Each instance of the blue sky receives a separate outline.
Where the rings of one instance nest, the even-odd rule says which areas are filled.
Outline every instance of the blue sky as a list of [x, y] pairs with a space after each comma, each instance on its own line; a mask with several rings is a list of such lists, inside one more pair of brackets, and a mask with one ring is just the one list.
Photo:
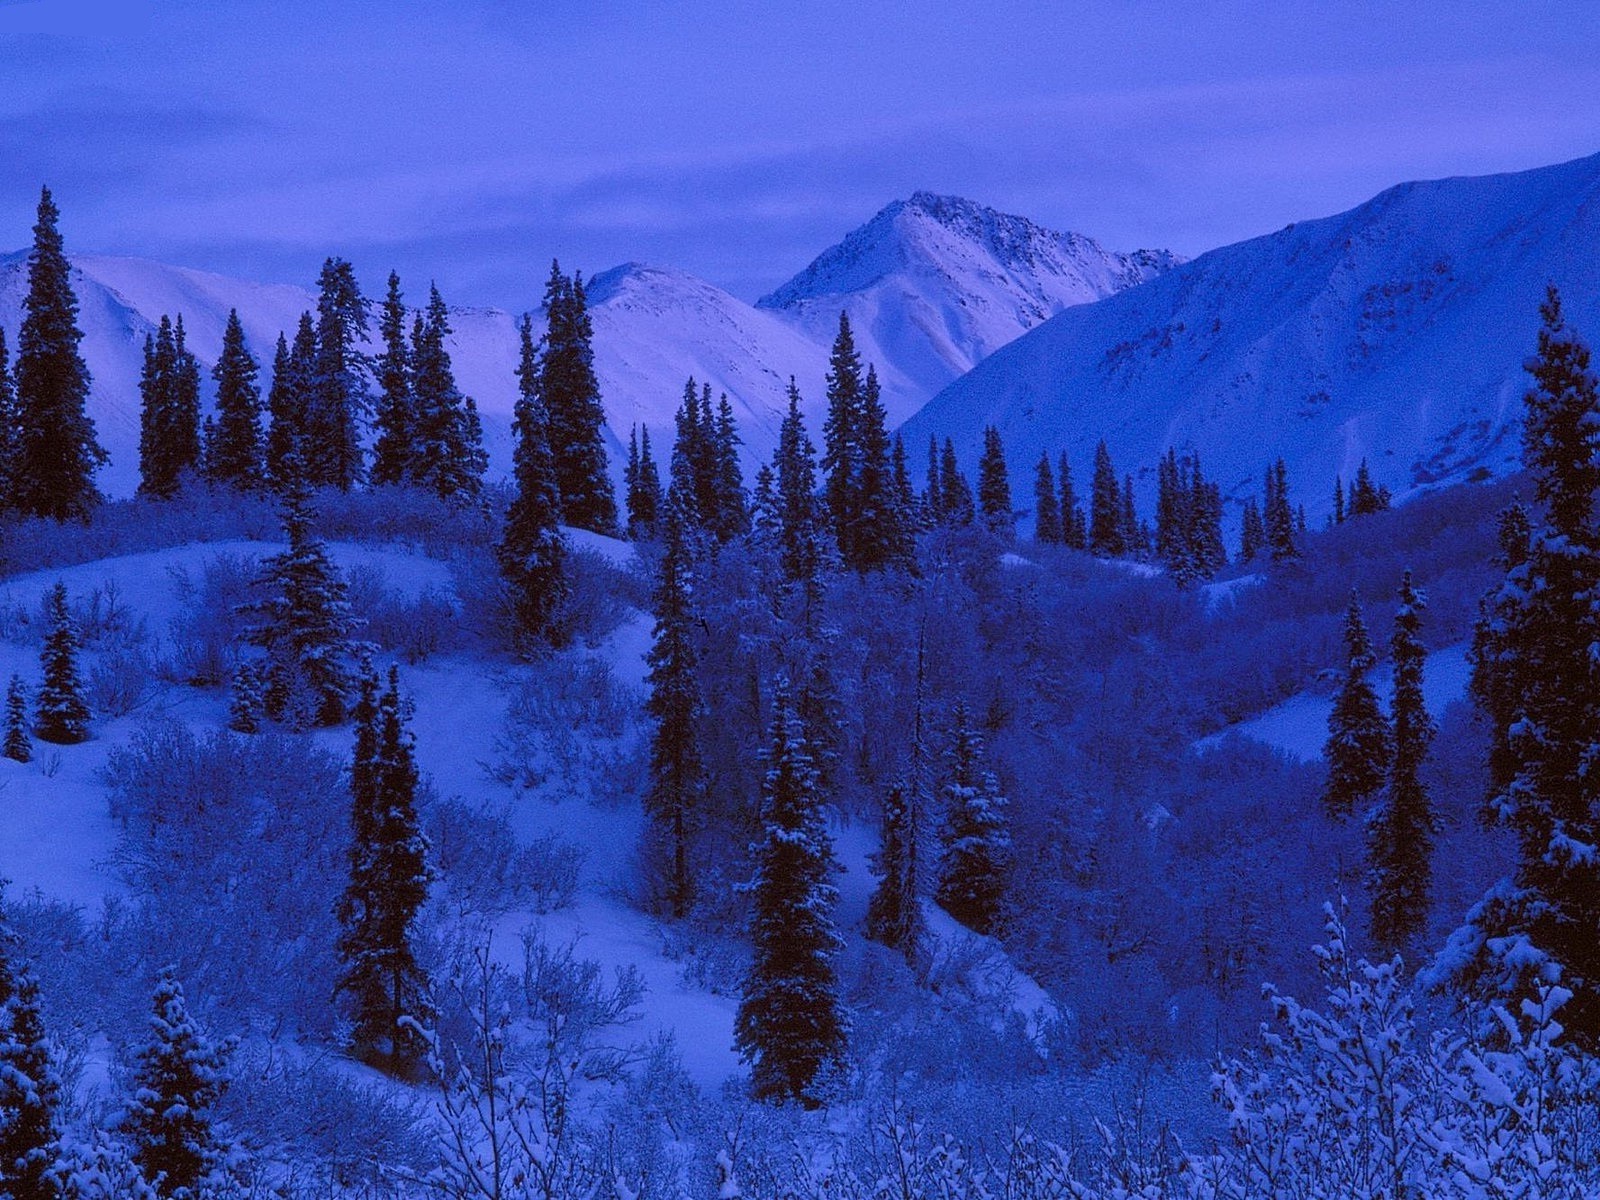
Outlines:
[[765, 3], [461, 0], [450, 3], [0, 0], [0, 248], [24, 245], [40, 181], [56, 189], [71, 248], [144, 255], [245, 276], [308, 283], [324, 254], [343, 253], [374, 285], [392, 265], [408, 280], [436, 279], [450, 301], [523, 307], [536, 297], [551, 256], [592, 273], [630, 258], [681, 267], [753, 299], [890, 200], [920, 188], [958, 194], [1123, 248], [1167, 247], [1189, 254], [1348, 207], [1403, 179], [1527, 168], [1600, 151], [1600, 5], [1527, 3], [1196, 2], [880, 3], [876, 0]]

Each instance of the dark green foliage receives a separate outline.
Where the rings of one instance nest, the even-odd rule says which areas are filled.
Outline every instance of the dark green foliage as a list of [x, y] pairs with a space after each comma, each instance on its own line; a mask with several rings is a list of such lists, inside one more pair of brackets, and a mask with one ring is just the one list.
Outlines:
[[603, 437], [605, 414], [593, 365], [592, 330], [581, 276], [568, 278], [554, 262], [545, 295], [547, 329], [539, 371], [539, 391], [548, 415], [549, 441], [561, 507], [561, 519], [567, 524], [605, 534], [616, 533], [617, 514]]
[[445, 340], [450, 331], [448, 311], [436, 287], [432, 287], [425, 315], [418, 319], [413, 329], [410, 353], [411, 429], [407, 468], [409, 481], [446, 499], [469, 500], [479, 495], [487, 462], [482, 445], [481, 427], [474, 402], [458, 390]]
[[202, 1184], [220, 1167], [221, 1152], [212, 1124], [211, 1111], [227, 1087], [227, 1063], [236, 1044], [232, 1038], [216, 1043], [205, 1036], [188, 1011], [184, 993], [172, 967], [161, 970], [154, 993], [149, 1040], [139, 1053], [121, 1129], [132, 1148], [133, 1158], [146, 1182], [165, 1200], [198, 1200]]
[[1324, 807], [1331, 817], [1343, 820], [1377, 796], [1388, 776], [1391, 757], [1390, 730], [1367, 674], [1377, 662], [1356, 594], [1352, 591], [1345, 621], [1346, 665], [1329, 719], [1324, 755], [1329, 767], [1323, 798]]
[[1296, 535], [1297, 525], [1295, 513], [1289, 502], [1286, 468], [1284, 461], [1280, 459], [1266, 470], [1262, 516], [1265, 545], [1275, 562], [1290, 561], [1300, 556]]
[[61, 1195], [59, 1182], [52, 1172], [60, 1164], [59, 1111], [62, 1099], [61, 1080], [44, 1027], [37, 980], [28, 966], [16, 969], [10, 995], [0, 1002], [0, 1195], [13, 1200], [54, 1200]]
[[217, 388], [216, 417], [206, 440], [205, 453], [206, 476], [211, 482], [245, 491], [257, 490], [265, 483], [265, 468], [260, 391], [257, 385], [258, 365], [249, 352], [237, 310], [231, 310], [224, 332], [221, 353], [212, 373]]
[[777, 681], [762, 795], [762, 832], [755, 848], [752, 935], [754, 953], [735, 1021], [735, 1043], [752, 1070], [751, 1091], [757, 1098], [816, 1106], [820, 1101], [816, 1088], [819, 1073], [841, 1058], [848, 1033], [840, 998], [835, 960], [842, 943], [832, 918], [838, 895], [831, 878], [836, 869], [811, 754], [799, 718], [791, 707], [787, 682]]
[[20, 763], [28, 763], [32, 757], [32, 747], [28, 731], [26, 690], [20, 675], [13, 675], [7, 690], [4, 738], [2, 753], [6, 757]]
[[368, 331], [366, 309], [350, 262], [332, 256], [324, 262], [318, 281], [319, 292], [314, 353], [304, 415], [303, 437], [300, 450], [307, 482], [313, 486], [331, 486], [348, 491], [363, 478], [362, 430], [371, 406], [369, 365], [363, 350]]
[[1426, 928], [1430, 900], [1432, 847], [1437, 822], [1420, 772], [1435, 730], [1424, 705], [1422, 688], [1425, 651], [1419, 636], [1425, 598], [1413, 586], [1409, 571], [1403, 578], [1391, 647], [1394, 674], [1392, 759], [1383, 801], [1370, 819], [1368, 830], [1373, 883], [1371, 931], [1376, 942], [1388, 950], [1399, 949], [1413, 942]]
[[199, 363], [187, 349], [181, 315], [175, 324], [163, 314], [156, 334], [146, 339], [143, 370], [141, 375], [140, 494], [165, 499], [176, 494], [186, 477], [200, 467], [201, 451], [199, 408]]
[[651, 844], [663, 882], [661, 898], [674, 919], [686, 916], [695, 896], [690, 863], [690, 845], [704, 793], [705, 781], [697, 726], [704, 706], [697, 677], [698, 653], [695, 644], [696, 615], [692, 606], [694, 567], [687, 523], [679, 505], [669, 500], [664, 529], [664, 552], [654, 598], [655, 623], [647, 679], [650, 692], [645, 708], [656, 723], [651, 742], [650, 779], [644, 803], [652, 825]]
[[413, 737], [409, 729], [410, 705], [400, 697], [397, 669], [390, 667], [387, 689], [379, 697], [376, 676], [365, 674], [355, 710], [355, 754], [350, 776], [352, 824], [349, 883], [336, 911], [342, 928], [338, 948], [343, 967], [336, 990], [350, 1003], [353, 1019], [351, 1046], [355, 1056], [404, 1079], [417, 1075], [427, 1048], [417, 1030], [430, 1024], [426, 980], [414, 950], [416, 918], [427, 898], [431, 876], [426, 859], [428, 847], [415, 810], [419, 781]]
[[48, 594], [46, 602], [47, 630], [41, 656], [42, 683], [36, 703], [35, 733], [41, 740], [58, 744], [73, 744], [88, 740], [89, 711], [83, 696], [77, 661], [81, 643], [77, 627], [69, 608], [66, 584], [58, 582]]
[[[259, 618], [246, 637], [266, 653], [266, 710], [272, 718], [298, 728], [342, 723], [351, 680], [352, 635], [355, 625], [349, 609], [346, 584], [328, 556], [325, 544], [311, 531], [313, 516], [303, 488], [291, 486], [283, 498], [282, 520], [288, 547], [265, 561], [257, 584], [266, 592], [266, 599], [245, 609]], [[287, 465], [293, 478], [294, 460]]]
[[984, 429], [982, 454], [979, 461], [978, 504], [986, 529], [1008, 538], [1014, 533], [1014, 513], [1004, 450], [998, 430], [991, 426]]
[[560, 640], [555, 616], [569, 589], [565, 566], [566, 543], [560, 527], [560, 497], [550, 442], [550, 427], [540, 388], [540, 376], [529, 317], [525, 316], [520, 326], [521, 354], [518, 368], [519, 394], [514, 413], [513, 495], [506, 517], [504, 536], [495, 550], [501, 572], [510, 589], [520, 635], [533, 644], [550, 645]]
[[1065, 541], [1061, 521], [1061, 509], [1058, 498], [1048, 453], [1042, 454], [1036, 470], [1035, 483], [1035, 540], [1047, 544], [1059, 544]]
[[392, 485], [408, 482], [413, 474], [411, 457], [414, 450], [416, 421], [411, 383], [412, 375], [411, 353], [406, 338], [406, 310], [398, 274], [391, 271], [379, 320], [379, 337], [383, 348], [373, 364], [378, 390], [374, 419], [376, 433], [370, 479], [374, 485]]
[[880, 386], [874, 368], [869, 366], [864, 377], [847, 315], [841, 311], [839, 330], [832, 349], [827, 379], [828, 411], [824, 426], [824, 451], [821, 465], [825, 474], [824, 493], [826, 508], [843, 565], [861, 573], [911, 565], [912, 515], [901, 500], [901, 485], [897, 483]]
[[82, 335], [77, 325], [78, 302], [71, 288], [70, 269], [57, 226], [59, 214], [47, 187], [41, 194], [28, 265], [28, 290], [23, 305], [15, 380], [18, 425], [9, 506], [27, 515], [86, 520], [99, 498], [93, 482], [94, 471], [108, 460], [85, 408], [90, 389], [90, 374], [78, 350]]
[[653, 456], [648, 427], [641, 430], [636, 427], [630, 431], [629, 459], [625, 471], [625, 503], [628, 520], [627, 535], [634, 540], [652, 540], [658, 535], [663, 497], [659, 471]]
[[1101, 441], [1096, 447], [1090, 505], [1088, 536], [1088, 550], [1096, 555], [1114, 557], [1128, 552], [1123, 502], [1114, 467], [1105, 442]]
[[1011, 845], [1005, 817], [1006, 803], [994, 774], [983, 765], [983, 738], [972, 726], [964, 705], [958, 704], [953, 717], [947, 776], [943, 791], [945, 818], [941, 833], [941, 860], [935, 899], [949, 914], [979, 934], [992, 934], [998, 931], [1003, 909]]

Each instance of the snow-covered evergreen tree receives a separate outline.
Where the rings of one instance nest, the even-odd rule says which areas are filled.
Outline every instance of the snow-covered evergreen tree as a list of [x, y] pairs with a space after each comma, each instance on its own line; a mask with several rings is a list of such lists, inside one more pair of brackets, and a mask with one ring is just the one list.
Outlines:
[[252, 734], [261, 732], [267, 713], [266, 691], [268, 682], [261, 662], [255, 658], [241, 656], [235, 666], [231, 681], [231, 687], [228, 728], [234, 732]]
[[998, 429], [988, 425], [984, 431], [983, 449], [979, 460], [978, 504], [986, 529], [1008, 538], [1014, 533], [1014, 516], [1011, 491], [1003, 446]]
[[582, 277], [564, 275], [554, 262], [545, 295], [547, 329], [539, 371], [539, 392], [547, 413], [550, 448], [564, 523], [604, 534], [616, 532], [617, 515], [604, 442], [605, 415], [593, 366], [592, 329]]
[[1296, 537], [1297, 525], [1294, 511], [1289, 501], [1286, 465], [1281, 458], [1266, 470], [1262, 511], [1264, 543], [1275, 562], [1288, 561], [1298, 558], [1299, 550]]
[[211, 1111], [228, 1085], [228, 1063], [237, 1040], [214, 1041], [206, 1036], [190, 1014], [174, 967], [161, 970], [154, 990], [148, 1042], [139, 1050], [133, 1073], [131, 1091], [120, 1129], [133, 1148], [133, 1157], [144, 1179], [162, 1200], [199, 1200], [222, 1167], [222, 1146], [214, 1128]]
[[804, 599], [808, 625], [820, 601], [820, 579], [825, 553], [822, 515], [817, 497], [815, 449], [805, 429], [797, 386], [791, 377], [788, 392], [788, 407], [780, 429], [775, 461], [776, 492], [775, 498], [779, 568], [785, 581], [799, 588]]
[[756, 869], [752, 883], [754, 956], [744, 984], [735, 1024], [736, 1044], [752, 1071], [751, 1090], [758, 1098], [816, 1106], [818, 1075], [842, 1057], [848, 1030], [834, 961], [843, 943], [833, 922], [838, 893], [831, 878], [836, 869], [811, 755], [799, 719], [791, 706], [787, 681], [777, 681], [762, 797], [762, 831], [755, 849]]
[[912, 565], [913, 545], [909, 513], [900, 505], [892, 460], [892, 445], [887, 430], [887, 418], [875, 369], [869, 366], [861, 391], [857, 420], [857, 472], [852, 488], [849, 523], [840, 529], [841, 556], [845, 565], [861, 572], [895, 568], [907, 569]]
[[56, 1175], [60, 1164], [60, 1113], [62, 1086], [55, 1054], [45, 1032], [38, 983], [31, 969], [25, 964], [16, 970], [11, 995], [0, 1004], [0, 1195], [13, 1200], [55, 1200], [61, 1193]]
[[866, 936], [898, 951], [910, 961], [916, 956], [923, 929], [918, 886], [917, 831], [914, 804], [914, 782], [902, 777], [889, 786], [884, 796], [880, 827], [880, 844], [872, 863], [878, 882], [869, 899], [865, 930]]
[[140, 494], [165, 499], [176, 494], [187, 475], [200, 468], [202, 453], [199, 406], [199, 364], [187, 347], [181, 314], [175, 323], [163, 314], [156, 335], [146, 338], [144, 364], [140, 382], [141, 404], [140, 450]]
[[467, 500], [478, 496], [487, 464], [474, 402], [457, 388], [446, 340], [450, 330], [447, 308], [436, 286], [431, 288], [427, 309], [414, 326], [410, 350], [411, 438], [408, 462], [410, 481], [446, 499]]
[[265, 469], [260, 391], [257, 385], [258, 365], [250, 354], [237, 310], [231, 308], [224, 332], [221, 353], [212, 371], [217, 390], [216, 417], [205, 447], [206, 475], [211, 482], [246, 491], [258, 489], [264, 482]]
[[630, 430], [629, 458], [625, 472], [625, 503], [628, 522], [627, 535], [633, 540], [653, 540], [659, 533], [663, 495], [658, 466], [654, 460], [648, 428]]
[[1108, 448], [1103, 440], [1096, 447], [1088, 524], [1088, 548], [1092, 554], [1111, 557], [1122, 555], [1128, 551], [1121, 491]]
[[18, 354], [14, 382], [19, 423], [10, 505], [24, 514], [85, 521], [100, 498], [92, 480], [96, 469], [108, 460], [85, 408], [92, 379], [78, 348], [83, 334], [77, 325], [78, 303], [70, 282], [70, 268], [58, 228], [59, 212], [48, 188], [42, 189], [27, 267], [28, 283], [18, 341]]
[[4, 329], [0, 326], [0, 514], [10, 511], [17, 503], [15, 494], [17, 461], [21, 432], [16, 393], [10, 366], [9, 351]]
[[1367, 461], [1363, 459], [1360, 464], [1349, 494], [1349, 498], [1345, 511], [1348, 517], [1367, 515], [1387, 510], [1391, 505], [1391, 497], [1388, 489], [1374, 484]]
[[939, 485], [939, 493], [941, 505], [940, 522], [947, 525], [962, 527], [971, 525], [976, 517], [976, 507], [972, 487], [959, 467], [952, 439], [947, 437], [941, 450]]
[[411, 351], [406, 339], [406, 309], [398, 273], [391, 271], [379, 319], [379, 337], [382, 349], [374, 361], [374, 373], [378, 387], [373, 424], [376, 432], [370, 478], [373, 485], [391, 485], [409, 482], [413, 476], [412, 457], [415, 445], [415, 416], [413, 407]]
[[1377, 662], [1356, 593], [1352, 590], [1345, 620], [1344, 635], [1346, 650], [1345, 667], [1329, 718], [1324, 754], [1329, 769], [1323, 796], [1324, 807], [1330, 816], [1343, 820], [1375, 798], [1388, 778], [1391, 755], [1390, 729], [1367, 675]]
[[364, 677], [356, 710], [355, 759], [351, 769], [352, 830], [349, 882], [337, 909], [342, 929], [338, 947], [342, 966], [338, 989], [353, 1010], [351, 1046], [355, 1056], [403, 1078], [415, 1076], [427, 1049], [415, 1030], [430, 1024], [426, 980], [415, 953], [416, 919], [428, 895], [431, 874], [426, 860], [428, 846], [419, 824], [415, 800], [419, 782], [408, 704], [400, 697], [397, 669], [390, 667], [387, 689], [379, 696], [375, 676]]
[[496, 550], [501, 572], [511, 591], [512, 604], [521, 636], [534, 645], [549, 645], [561, 640], [555, 617], [569, 589], [565, 567], [566, 541], [560, 527], [561, 500], [550, 440], [550, 427], [541, 392], [541, 381], [530, 317], [524, 316], [520, 328], [519, 393], [514, 412], [513, 495], [507, 513], [503, 537]]
[[351, 263], [332, 256], [325, 260], [318, 281], [319, 290], [314, 353], [304, 414], [304, 438], [299, 448], [307, 482], [314, 486], [333, 486], [345, 491], [354, 487], [363, 477], [362, 434], [371, 408], [370, 367], [364, 349], [368, 332], [366, 309]]
[[940, 834], [941, 854], [935, 900], [952, 916], [976, 932], [990, 935], [998, 930], [1005, 902], [1011, 848], [1004, 799], [994, 774], [985, 767], [983, 739], [971, 723], [965, 705], [958, 703], [953, 715], [948, 758], [948, 772], [943, 791], [945, 818]]
[[731, 404], [725, 393], [719, 399], [715, 423], [712, 429], [713, 463], [713, 485], [717, 498], [718, 524], [711, 531], [723, 542], [749, 531], [748, 499], [745, 492], [738, 448], [741, 442], [738, 434]]
[[296, 486], [308, 486], [313, 482], [306, 474], [307, 442], [312, 435], [313, 392], [317, 367], [317, 331], [310, 313], [302, 313], [292, 343], [280, 336], [274, 359], [273, 376], [267, 404], [271, 420], [267, 436], [267, 467], [272, 486], [281, 491]]
[[1255, 498], [1251, 496], [1245, 502], [1242, 518], [1240, 546], [1238, 562], [1248, 563], [1254, 560], [1266, 547], [1266, 531], [1260, 508]]
[[1409, 571], [1403, 577], [1391, 648], [1394, 676], [1392, 707], [1393, 742], [1387, 783], [1382, 801], [1369, 820], [1368, 833], [1373, 880], [1371, 929], [1377, 944], [1392, 949], [1404, 947], [1424, 931], [1430, 904], [1431, 856], [1437, 822], [1420, 772], [1435, 730], [1425, 707], [1422, 690], [1425, 649], [1419, 637], [1425, 598], [1413, 585]]
[[41, 740], [58, 744], [74, 744], [88, 739], [89, 712], [78, 673], [78, 658], [81, 642], [76, 623], [70, 611], [66, 586], [58, 581], [46, 596], [47, 631], [41, 654], [42, 683], [35, 705], [35, 733]]
[[862, 454], [863, 367], [854, 339], [848, 315], [841, 310], [838, 330], [830, 352], [829, 370], [826, 379], [827, 412], [824, 423], [821, 467], [825, 479], [823, 492], [829, 520], [843, 559], [853, 565], [845, 544], [857, 522], [858, 493]]
[[1066, 453], [1062, 451], [1058, 460], [1057, 485], [1060, 499], [1062, 540], [1068, 547], [1078, 550], [1086, 550], [1088, 543], [1088, 522], [1074, 486], [1072, 473]]
[[1048, 453], [1042, 453], [1035, 474], [1035, 541], [1046, 544], [1059, 544], [1065, 540], [1061, 522], [1061, 510]]
[[25, 686], [21, 677], [13, 674], [7, 690], [4, 737], [4, 744], [0, 751], [6, 757], [20, 763], [28, 763], [32, 757], [32, 747], [28, 730], [27, 699]]

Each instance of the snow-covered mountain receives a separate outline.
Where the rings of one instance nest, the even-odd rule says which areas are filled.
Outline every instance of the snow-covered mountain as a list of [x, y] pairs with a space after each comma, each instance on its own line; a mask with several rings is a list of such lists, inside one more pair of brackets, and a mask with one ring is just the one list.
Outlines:
[[1600, 332], [1600, 156], [1521, 173], [1403, 184], [1342, 215], [1298, 223], [1270, 235], [1212, 251], [1138, 288], [1068, 310], [994, 354], [932, 401], [905, 427], [909, 445], [950, 435], [973, 462], [985, 424], [999, 427], [1015, 472], [1031, 467], [1042, 451], [1067, 451], [1077, 470], [1087, 473], [1097, 439], [1106, 438], [1118, 469], [1150, 473], [1165, 448], [1197, 449], [1209, 476], [1236, 497], [1256, 488], [1266, 462], [1284, 457], [1293, 489], [1315, 519], [1330, 508], [1335, 471], [1349, 477], [1363, 457], [1397, 495], [1432, 483], [1506, 471], [1518, 454], [1524, 360], [1533, 351], [1545, 285], [1561, 287], [1569, 319], [1581, 331]]
[[[648, 426], [664, 459], [671, 442], [673, 414], [690, 375], [733, 400], [750, 465], [771, 456], [790, 376], [797, 379], [813, 422], [820, 422], [827, 360], [841, 307], [860, 325], [863, 356], [877, 363], [891, 420], [900, 421], [984, 355], [1066, 305], [1094, 298], [1154, 274], [1172, 259], [1163, 254], [1110, 255], [1086, 237], [1056, 234], [970, 203], [922, 194], [890, 206], [757, 308], [682, 271], [630, 263], [588, 280], [597, 370], [609, 418], [614, 467], [619, 470], [630, 428]], [[190, 346], [208, 370], [216, 358], [229, 309], [237, 306], [253, 351], [266, 369], [279, 331], [291, 334], [301, 312], [314, 308], [314, 295], [300, 287], [254, 283], [140, 259], [77, 255], [72, 260], [85, 340], [82, 348], [94, 378], [90, 409], [113, 460], [98, 481], [112, 495], [128, 494], [137, 483], [138, 382], [144, 340], [164, 313], [183, 316]], [[454, 308], [451, 349], [459, 384], [479, 403], [494, 471], [508, 470], [517, 340], [514, 315], [495, 308]], [[0, 257], [0, 322], [15, 341], [26, 284], [25, 252]]]
[[805, 270], [757, 303], [760, 308], [786, 316], [818, 343], [829, 345], [837, 332], [840, 310], [848, 312], [862, 358], [877, 364], [889, 415], [896, 423], [910, 416], [927, 399], [1002, 346], [1066, 308], [1093, 301], [1153, 278], [1182, 261], [1166, 251], [1111, 252], [1083, 234], [1057, 232], [960, 198], [917, 192], [908, 200], [896, 200], [811, 263]]

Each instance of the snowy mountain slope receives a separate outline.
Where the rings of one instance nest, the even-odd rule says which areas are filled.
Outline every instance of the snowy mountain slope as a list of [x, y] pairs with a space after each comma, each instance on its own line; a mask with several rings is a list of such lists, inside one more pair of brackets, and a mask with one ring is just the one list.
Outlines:
[[1523, 362], [1534, 347], [1545, 283], [1561, 286], [1570, 320], [1581, 330], [1600, 331], [1600, 163], [1599, 156], [1523, 173], [1403, 184], [1351, 211], [1210, 252], [1136, 289], [1066, 311], [992, 356], [929, 403], [905, 428], [912, 446], [934, 434], [954, 437], [969, 463], [974, 460], [984, 424], [999, 427], [1015, 472], [1030, 468], [1042, 451], [1066, 450], [1085, 481], [1096, 440], [1106, 438], [1118, 469], [1149, 473], [1168, 447], [1198, 450], [1208, 474], [1235, 498], [1256, 489], [1265, 463], [1284, 456], [1292, 489], [1316, 520], [1329, 509], [1335, 471], [1348, 478], [1366, 456], [1378, 480], [1399, 494], [1436, 482], [1505, 471], [1517, 454]]
[[819, 257], [793, 279], [758, 302], [760, 308], [786, 316], [822, 346], [832, 343], [841, 309], [849, 313], [862, 358], [877, 364], [891, 421], [899, 424], [927, 399], [996, 350], [1067, 307], [1093, 301], [1151, 279], [1182, 261], [1165, 251], [1110, 252], [1080, 233], [1059, 233], [960, 198], [917, 192], [908, 200], [896, 200]]

